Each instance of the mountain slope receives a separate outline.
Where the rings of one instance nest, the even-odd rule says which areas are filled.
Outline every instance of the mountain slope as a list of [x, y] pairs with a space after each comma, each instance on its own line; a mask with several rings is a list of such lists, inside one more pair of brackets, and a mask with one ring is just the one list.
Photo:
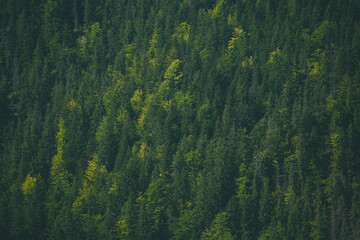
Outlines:
[[43, 0], [39, 1], [1, 0], [0, 91], [0, 187], [0, 239], [294, 239], [360, 239], [360, 80], [360, 2], [355, 0], [295, 0], [285, 1], [257, 0], [146, 1], [108, 0]]

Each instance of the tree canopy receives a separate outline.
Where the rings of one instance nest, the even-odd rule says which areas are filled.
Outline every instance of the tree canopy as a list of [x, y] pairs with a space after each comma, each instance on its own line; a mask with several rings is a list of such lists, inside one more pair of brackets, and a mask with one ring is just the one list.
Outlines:
[[360, 237], [360, 0], [295, 0], [283, 1], [261, 0], [183, 0], [179, 1], [151, 0], [0, 0], [0, 239], [115, 239], [143, 240], [160, 239], [268, 239], [343, 239], [356, 240]]

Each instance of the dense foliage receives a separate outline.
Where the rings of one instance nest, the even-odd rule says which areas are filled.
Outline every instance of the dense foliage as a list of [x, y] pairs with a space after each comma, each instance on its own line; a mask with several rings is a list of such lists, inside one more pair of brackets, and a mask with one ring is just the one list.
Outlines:
[[360, 239], [360, 1], [354, 0], [105, 0], [0, 0], [1, 31], [0, 62], [0, 239], [7, 239], [235, 239], [350, 239]]

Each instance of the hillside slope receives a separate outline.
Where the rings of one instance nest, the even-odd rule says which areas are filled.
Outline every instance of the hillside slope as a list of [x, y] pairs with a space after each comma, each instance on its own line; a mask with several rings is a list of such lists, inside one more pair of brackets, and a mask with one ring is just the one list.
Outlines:
[[1, 31], [0, 60], [0, 238], [5, 239], [223, 239], [317, 239], [360, 239], [360, 0], [184, 0], [180, 1], [148, 0], [0, 0]]

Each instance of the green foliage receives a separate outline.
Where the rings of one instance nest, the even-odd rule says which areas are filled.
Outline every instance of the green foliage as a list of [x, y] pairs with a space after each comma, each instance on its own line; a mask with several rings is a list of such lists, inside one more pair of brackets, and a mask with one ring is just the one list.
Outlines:
[[177, 59], [173, 61], [167, 69], [164, 75], [165, 80], [172, 80], [176, 83], [180, 80], [183, 75], [182, 73], [178, 71], [179, 65], [181, 62], [181, 61]]
[[172, 36], [172, 38], [177, 40], [179, 42], [187, 42], [189, 39], [190, 29], [190, 25], [185, 22], [183, 22], [177, 27], [175, 31], [176, 31]]
[[359, 183], [360, 155], [360, 34], [359, 1], [351, 0], [322, 1], [218, 0], [182, 1], [46, 0], [42, 1], [4, 0], [0, 4], [1, 21], [0, 68], [0, 239], [131, 239], [135, 240], [172, 239], [359, 239], [360, 199]]
[[59, 128], [58, 132], [56, 136], [57, 142], [57, 154], [52, 158], [51, 173], [52, 182], [55, 186], [56, 185], [65, 191], [67, 191], [69, 187], [69, 175], [68, 171], [66, 167], [66, 159], [64, 159], [64, 152], [66, 148], [67, 134], [66, 128], [65, 127], [65, 123], [63, 118], [60, 118], [59, 121], [58, 128]]
[[22, 184], [21, 189], [26, 196], [33, 193], [36, 186], [37, 179], [36, 177], [34, 178], [29, 175], [31, 174], [28, 174], [26, 178], [24, 183]]
[[228, 218], [226, 212], [222, 212], [217, 215], [214, 220], [210, 228], [211, 229], [207, 229], [202, 233], [201, 240], [233, 240], [236, 238], [232, 236], [230, 231], [227, 227], [227, 222]]

